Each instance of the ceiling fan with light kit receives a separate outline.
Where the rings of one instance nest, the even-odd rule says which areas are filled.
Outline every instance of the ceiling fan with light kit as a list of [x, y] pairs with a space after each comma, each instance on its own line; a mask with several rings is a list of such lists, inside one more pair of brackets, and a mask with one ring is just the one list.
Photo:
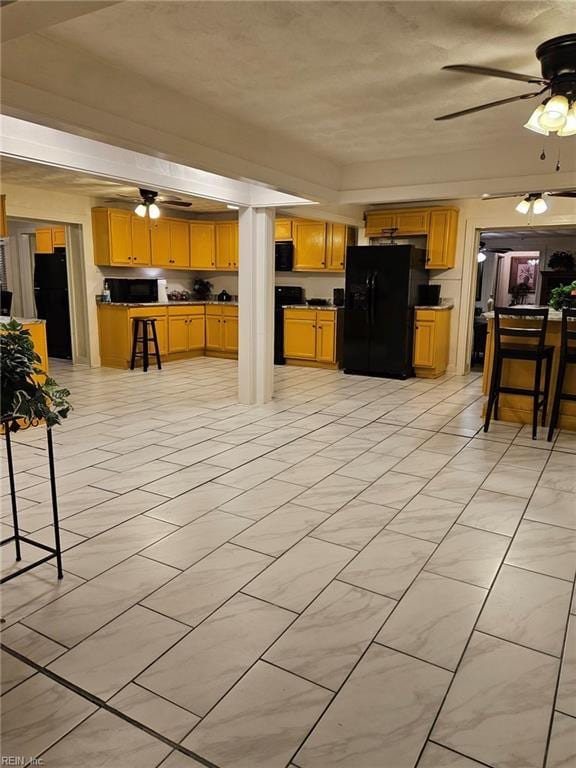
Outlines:
[[536, 57], [540, 60], [542, 76], [527, 75], [489, 67], [470, 65], [444, 65], [443, 70], [459, 72], [476, 75], [509, 79], [543, 87], [538, 90], [502, 99], [434, 118], [438, 121], [450, 120], [514, 102], [535, 98], [549, 91], [549, 94], [535, 110], [523, 126], [529, 130], [547, 136], [553, 133], [561, 137], [576, 135], [576, 34], [572, 33], [543, 42], [536, 50]]
[[121, 194], [107, 200], [107, 202], [122, 202], [136, 204], [134, 211], [137, 215], [143, 218], [148, 215], [150, 219], [155, 219], [159, 218], [161, 212], [161, 208], [167, 207], [182, 208], [190, 208], [193, 204], [176, 197], [165, 197], [160, 195], [156, 191], [140, 188], [139, 190], [140, 198]]
[[512, 193], [496, 195], [486, 194], [482, 196], [483, 200], [505, 199], [507, 198], [522, 197], [521, 201], [516, 205], [515, 209], [518, 213], [539, 215], [547, 211], [549, 206], [546, 198], [555, 197], [576, 198], [576, 190], [560, 190], [558, 191], [532, 192], [526, 193]]

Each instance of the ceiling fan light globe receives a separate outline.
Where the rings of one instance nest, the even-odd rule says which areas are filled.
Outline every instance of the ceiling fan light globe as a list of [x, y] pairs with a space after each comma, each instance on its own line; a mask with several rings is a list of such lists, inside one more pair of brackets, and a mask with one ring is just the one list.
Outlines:
[[135, 211], [136, 215], [140, 217], [145, 217], [147, 212], [147, 207], [143, 204], [141, 203], [136, 206]]
[[151, 204], [150, 204], [148, 208], [148, 212], [150, 219], [158, 219], [160, 216], [160, 209], [157, 204], [153, 203]]
[[522, 214], [528, 214], [531, 206], [531, 202], [525, 199], [521, 201], [520, 201], [515, 208], [516, 211]]
[[576, 102], [572, 107], [568, 113], [566, 117], [566, 121], [563, 127], [558, 130], [557, 135], [562, 137], [563, 136], [567, 136], [576, 135]]
[[532, 204], [533, 214], [537, 215], [545, 213], [548, 209], [548, 205], [544, 199], [541, 197], [534, 200]]
[[538, 123], [541, 127], [549, 130], [556, 131], [564, 127], [570, 106], [567, 97], [560, 95], [556, 95], [549, 99], [545, 105], [542, 113], [538, 118]]
[[548, 129], [541, 126], [539, 122], [539, 117], [544, 113], [545, 105], [541, 103], [534, 111], [531, 115], [529, 119], [523, 126], [527, 129], [542, 135], [549, 135]]

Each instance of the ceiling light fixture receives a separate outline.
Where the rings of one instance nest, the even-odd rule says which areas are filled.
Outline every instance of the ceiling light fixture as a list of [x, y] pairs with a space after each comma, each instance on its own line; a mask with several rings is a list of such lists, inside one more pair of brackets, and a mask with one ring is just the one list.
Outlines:
[[226, 207], [231, 210], [239, 210], [240, 206], [232, 204], [227, 204], [227, 206]]
[[565, 136], [576, 135], [576, 103], [574, 103], [568, 113], [566, 117], [566, 121], [563, 127], [557, 131], [557, 135], [562, 137]]
[[560, 136], [576, 135], [576, 101], [573, 100], [572, 95], [555, 94], [538, 106], [524, 125], [528, 130], [547, 136], [552, 132], [556, 132]]
[[158, 192], [141, 188], [138, 190], [143, 201], [136, 206], [135, 211], [136, 215], [143, 218], [148, 214], [150, 219], [158, 219], [160, 216], [160, 209], [155, 201], [158, 195]]
[[525, 215], [531, 212], [536, 215], [544, 213], [548, 208], [548, 204], [544, 199], [542, 193], [530, 193], [515, 207], [516, 211]]

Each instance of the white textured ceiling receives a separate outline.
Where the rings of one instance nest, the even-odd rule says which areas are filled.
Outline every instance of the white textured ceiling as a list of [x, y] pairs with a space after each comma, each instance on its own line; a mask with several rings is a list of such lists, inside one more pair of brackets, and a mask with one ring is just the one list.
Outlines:
[[[138, 188], [116, 181], [46, 165], [37, 164], [6, 157], [0, 157], [0, 172], [4, 183], [10, 183], [69, 194], [77, 194], [95, 199], [102, 203], [109, 200], [115, 201], [119, 204], [126, 204], [139, 197]], [[227, 211], [227, 205], [202, 198], [166, 193], [165, 197], [169, 199], [177, 199], [192, 203], [189, 208], [166, 206], [166, 210], [171, 212], [210, 213]]]
[[520, 128], [532, 108], [530, 102], [510, 105], [449, 123], [434, 123], [433, 116], [527, 91], [532, 87], [511, 81], [441, 72], [443, 64], [472, 63], [540, 74], [533, 49], [542, 41], [574, 29], [574, 0], [402, 2], [140, 2], [122, 2], [51, 27], [42, 34], [59, 44], [73, 46], [111, 64], [172, 90], [181, 96], [183, 112], [188, 98], [215, 107], [238, 120], [307, 146], [313, 151], [340, 164], [493, 147], [502, 142], [531, 140]]

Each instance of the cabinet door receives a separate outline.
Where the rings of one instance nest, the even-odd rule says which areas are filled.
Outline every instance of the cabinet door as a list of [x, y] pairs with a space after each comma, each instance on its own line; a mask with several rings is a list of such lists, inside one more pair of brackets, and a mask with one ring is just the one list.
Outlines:
[[168, 320], [168, 351], [171, 353], [180, 352], [184, 352], [188, 350], [189, 330], [189, 318], [186, 316], [170, 316]]
[[0, 237], [8, 237], [8, 229], [6, 213], [6, 195], [2, 194], [0, 197]]
[[221, 316], [207, 314], [205, 323], [205, 348], [213, 350], [221, 350], [222, 346], [222, 320]]
[[396, 219], [396, 225], [397, 229], [394, 235], [426, 235], [428, 231], [429, 213], [428, 209], [419, 209], [412, 211], [398, 212]]
[[227, 223], [216, 223], [216, 253], [215, 258], [216, 268], [225, 270], [238, 268], [238, 224], [235, 222]]
[[445, 269], [452, 268], [455, 263], [455, 252], [457, 232], [458, 215], [455, 210], [430, 210], [429, 232], [427, 242], [427, 256], [426, 265], [428, 269]]
[[65, 231], [64, 227], [54, 227], [52, 233], [53, 247], [65, 247], [66, 245], [65, 235]]
[[325, 269], [326, 265], [326, 224], [323, 222], [294, 222], [293, 227], [295, 248], [294, 251], [294, 264], [293, 269], [303, 271], [321, 271]]
[[308, 319], [292, 318], [286, 317], [284, 321], [284, 351], [285, 357], [290, 358], [316, 360], [316, 324], [315, 317]]
[[170, 220], [169, 224], [170, 234], [170, 264], [175, 267], [186, 268], [190, 266], [189, 222], [185, 221]]
[[223, 351], [230, 352], [238, 352], [238, 317], [226, 316], [222, 320], [222, 345]]
[[190, 224], [190, 263], [191, 267], [199, 269], [214, 269], [216, 265], [215, 262], [215, 225], [212, 223], [195, 222]]
[[397, 216], [395, 212], [382, 211], [366, 212], [366, 235], [376, 237], [389, 234], [389, 230], [393, 229], [397, 227]]
[[326, 270], [339, 271], [343, 271], [345, 266], [345, 257], [347, 241], [347, 226], [340, 224], [329, 224], [327, 228]]
[[149, 265], [151, 260], [150, 247], [150, 231], [148, 219], [133, 215], [131, 218], [131, 232], [132, 248], [131, 246], [132, 263], [140, 265]]
[[435, 322], [431, 321], [427, 321], [417, 320], [415, 325], [413, 363], [414, 367], [434, 367]]
[[289, 219], [275, 219], [275, 241], [292, 240], [292, 221]]
[[170, 221], [160, 219], [152, 222], [150, 227], [151, 241], [151, 263], [155, 266], [171, 266]]
[[205, 319], [204, 315], [199, 315], [197, 316], [192, 316], [188, 318], [188, 350], [203, 350], [205, 347]]
[[114, 265], [129, 264], [133, 262], [131, 258], [132, 252], [131, 212], [119, 209], [109, 211], [109, 234], [110, 256], [110, 263]]
[[335, 330], [336, 326], [335, 322], [323, 320], [319, 318], [317, 322], [316, 335], [316, 360], [322, 362], [335, 363], [335, 347], [336, 335]]
[[52, 227], [46, 227], [44, 228], [37, 228], [35, 232], [36, 240], [35, 250], [39, 253], [53, 253], [53, 244]]

